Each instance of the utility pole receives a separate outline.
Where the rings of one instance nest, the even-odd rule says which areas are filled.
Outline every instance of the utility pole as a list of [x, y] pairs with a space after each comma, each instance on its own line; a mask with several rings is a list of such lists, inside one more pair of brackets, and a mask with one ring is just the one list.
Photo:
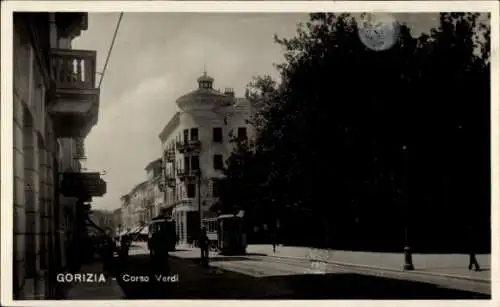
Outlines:
[[403, 180], [404, 184], [403, 198], [404, 204], [403, 203], [404, 209], [404, 222], [405, 226], [404, 233], [405, 244], [404, 251], [404, 260], [405, 260], [403, 268], [405, 270], [414, 270], [414, 266], [412, 260], [412, 252], [410, 247], [408, 233], [410, 218], [409, 190], [409, 149], [406, 144], [402, 149], [403, 150], [404, 168], [405, 171]]

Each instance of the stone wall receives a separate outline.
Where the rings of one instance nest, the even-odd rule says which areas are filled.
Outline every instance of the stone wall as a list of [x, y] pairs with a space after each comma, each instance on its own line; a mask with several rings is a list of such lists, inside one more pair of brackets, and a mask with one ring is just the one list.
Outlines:
[[52, 239], [55, 230], [53, 225], [54, 207], [54, 161], [57, 157], [55, 145], [55, 137], [51, 129], [51, 123], [45, 109], [45, 89], [40, 66], [23, 24], [16, 23], [14, 37], [14, 59], [13, 118], [14, 200], [14, 236], [13, 291], [16, 299], [41, 299], [49, 295], [50, 290], [47, 286], [48, 278], [49, 260], [54, 252], [54, 243]]

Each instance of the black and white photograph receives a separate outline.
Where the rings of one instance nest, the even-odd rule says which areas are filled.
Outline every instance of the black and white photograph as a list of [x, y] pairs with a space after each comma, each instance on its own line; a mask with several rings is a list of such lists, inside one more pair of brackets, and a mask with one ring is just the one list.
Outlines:
[[[2, 131], [2, 225], [2, 279], [2, 304], [37, 300], [140, 300], [325, 300], [491, 300], [498, 253], [498, 200], [498, 136], [498, 82], [498, 3], [491, 1], [448, 2], [386, 2], [386, 6], [350, 1], [303, 2], [301, 11], [297, 3], [257, 2], [238, 10], [236, 2], [186, 4], [185, 8], [159, 1], [126, 1], [117, 6], [113, 1], [67, 2], [58, 8], [57, 1], [28, 6], [27, 1], [2, 2], [2, 33], [2, 81]], [[108, 10], [95, 2], [109, 3]]]

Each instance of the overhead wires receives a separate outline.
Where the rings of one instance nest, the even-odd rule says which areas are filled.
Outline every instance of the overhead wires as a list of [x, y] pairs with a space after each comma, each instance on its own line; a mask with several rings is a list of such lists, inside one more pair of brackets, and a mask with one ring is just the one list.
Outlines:
[[123, 12], [121, 12], [118, 20], [116, 26], [111, 44], [110, 48], [108, 52], [104, 67], [102, 73], [100, 73], [101, 76], [98, 87], [100, 89], [102, 83], [104, 78], [105, 74], [114, 45], [117, 35], [123, 16]]

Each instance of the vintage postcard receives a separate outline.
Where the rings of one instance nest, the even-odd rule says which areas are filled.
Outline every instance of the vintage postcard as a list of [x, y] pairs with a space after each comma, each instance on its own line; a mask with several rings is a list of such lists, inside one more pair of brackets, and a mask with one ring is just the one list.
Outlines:
[[457, 304], [456, 300], [474, 300], [476, 304], [495, 305], [493, 292], [498, 283], [498, 138], [498, 3], [491, 1], [382, 2], [326, 1], [257, 2], [127, 1], [9, 1], [2, 3], [2, 112], [2, 304], [23, 306], [51, 301], [93, 300], [92, 304], [129, 303], [165, 304], [168, 300], [190, 300], [205, 304], [202, 300], [245, 300], [249, 303], [279, 304], [279, 299], [306, 305], [298, 300], [338, 300], [342, 303], [379, 300], [437, 300]]

